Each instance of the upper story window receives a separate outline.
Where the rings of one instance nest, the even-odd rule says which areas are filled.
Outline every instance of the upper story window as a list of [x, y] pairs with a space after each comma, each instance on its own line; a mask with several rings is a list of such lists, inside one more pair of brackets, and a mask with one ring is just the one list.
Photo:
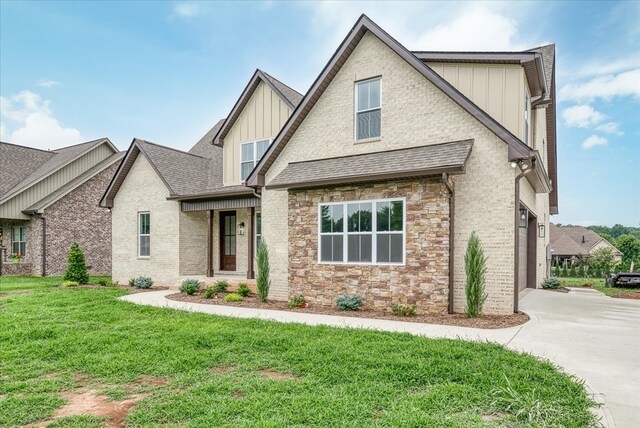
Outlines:
[[356, 141], [381, 137], [381, 78], [376, 78], [356, 83]]
[[138, 215], [138, 257], [150, 257], [150, 212], [139, 212]]
[[245, 181], [257, 163], [265, 153], [270, 144], [270, 139], [261, 140], [252, 142], [244, 143], [241, 146], [240, 180]]
[[529, 96], [525, 91], [524, 119], [524, 140], [525, 144], [529, 145], [529, 136], [531, 109], [530, 97]]
[[22, 256], [26, 255], [26, 226], [22, 226], [18, 227], [12, 227], [12, 254], [18, 254]]

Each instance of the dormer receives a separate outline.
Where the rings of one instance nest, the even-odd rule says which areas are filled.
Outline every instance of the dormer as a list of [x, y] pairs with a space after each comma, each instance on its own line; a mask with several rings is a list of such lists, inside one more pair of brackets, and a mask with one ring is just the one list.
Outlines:
[[234, 106], [227, 118], [213, 138], [212, 143], [223, 148], [223, 186], [241, 185], [251, 172], [290, 116], [302, 98], [301, 94], [261, 70], [257, 69]]

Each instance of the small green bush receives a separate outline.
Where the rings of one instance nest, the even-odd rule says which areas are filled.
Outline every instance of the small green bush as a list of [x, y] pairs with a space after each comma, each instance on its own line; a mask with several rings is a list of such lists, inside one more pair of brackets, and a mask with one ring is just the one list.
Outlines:
[[565, 263], [562, 269], [561, 274], [562, 277], [566, 277], [568, 276], [568, 272], [567, 268], [566, 263]]
[[216, 291], [215, 287], [208, 287], [204, 289], [203, 295], [205, 299], [210, 299], [215, 297], [217, 292]]
[[146, 289], [150, 288], [153, 284], [153, 280], [149, 277], [136, 277], [134, 281], [134, 287], [141, 289]]
[[180, 290], [180, 291], [185, 293], [188, 295], [192, 295], [196, 293], [199, 289], [200, 287], [200, 282], [196, 279], [186, 279], [181, 283]]
[[576, 277], [578, 276], [576, 266], [577, 265], [573, 264], [570, 269], [570, 276], [575, 278]]
[[119, 287], [120, 285], [119, 281], [108, 281], [107, 284], [108, 287]]
[[246, 297], [250, 296], [251, 292], [251, 291], [246, 283], [242, 283], [238, 285], [237, 293], [244, 297]]
[[98, 283], [98, 285], [103, 286], [108, 286], [109, 284], [109, 282], [105, 280], [99, 280]]
[[240, 295], [236, 293], [230, 293], [224, 297], [224, 300], [227, 302], [239, 302], [243, 301], [243, 297]]
[[345, 311], [355, 311], [359, 309], [362, 305], [362, 298], [358, 295], [341, 295], [336, 298], [336, 302], [339, 309]]
[[289, 309], [290, 308], [302, 308], [307, 306], [307, 302], [304, 296], [302, 295], [291, 298], [288, 304]]
[[80, 285], [80, 283], [76, 281], [64, 281], [62, 285], [64, 287], [75, 287]]
[[562, 285], [560, 280], [556, 278], [551, 277], [544, 280], [542, 284], [542, 288], [547, 289], [556, 289], [561, 288]]
[[226, 280], [218, 280], [213, 286], [216, 292], [227, 292], [227, 291], [229, 287], [229, 282]]
[[132, 287], [136, 286], [135, 285], [135, 282], [136, 278], [130, 278], [128, 281], [128, 285]]
[[600, 266], [596, 267], [594, 274], [594, 278], [602, 278], [602, 271], [600, 267], [598, 267]]
[[71, 246], [68, 255], [68, 264], [63, 277], [64, 281], [75, 281], [81, 284], [87, 284], [89, 280], [89, 277], [86, 265], [84, 253], [75, 241]]
[[559, 263], [556, 261], [554, 272], [554, 276], [559, 277], [560, 275], [560, 270]]
[[410, 305], [406, 306], [402, 304], [398, 303], [397, 305], [392, 308], [392, 313], [396, 316], [408, 317], [416, 315], [417, 307], [416, 305]]

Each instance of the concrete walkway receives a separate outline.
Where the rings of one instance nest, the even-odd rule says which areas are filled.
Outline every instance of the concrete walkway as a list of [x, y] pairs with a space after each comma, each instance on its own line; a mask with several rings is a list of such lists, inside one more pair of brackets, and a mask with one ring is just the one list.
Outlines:
[[588, 387], [605, 406], [599, 412], [606, 427], [640, 427], [640, 366], [637, 359], [640, 355], [640, 301], [607, 298], [600, 293], [588, 293], [574, 292], [566, 294], [540, 290], [532, 290], [520, 301], [521, 309], [531, 316], [531, 320], [522, 326], [492, 330], [397, 321], [348, 317], [191, 303], [169, 300], [164, 297], [176, 290], [163, 290], [124, 296], [120, 299], [133, 303], [242, 318], [257, 318], [282, 322], [293, 322], [311, 325], [327, 325], [339, 327], [364, 328], [395, 332], [402, 332], [433, 338], [445, 338], [495, 342], [516, 350], [526, 352], [548, 359], [562, 367], [566, 371], [585, 380]]

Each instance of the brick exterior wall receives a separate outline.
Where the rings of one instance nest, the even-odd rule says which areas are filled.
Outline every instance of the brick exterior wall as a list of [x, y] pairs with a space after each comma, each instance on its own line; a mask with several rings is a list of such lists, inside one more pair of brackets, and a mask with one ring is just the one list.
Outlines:
[[[288, 225], [289, 269], [289, 297], [302, 294], [312, 302], [325, 305], [335, 305], [336, 296], [344, 294], [359, 294], [363, 299], [364, 307], [390, 311], [397, 303], [416, 304], [419, 313], [446, 313], [448, 304], [449, 222], [449, 195], [441, 181], [432, 179], [303, 191], [290, 191], [289, 196]], [[405, 230], [406, 252], [405, 265], [359, 265], [318, 263], [318, 207], [320, 203], [406, 197], [406, 225]]]
[[46, 222], [46, 275], [62, 275], [67, 267], [67, 254], [72, 243], [77, 242], [84, 253], [89, 272], [93, 275], [111, 275], [111, 214], [107, 209], [99, 207], [99, 202], [113, 175], [118, 166], [117, 162], [66, 195], [46, 209], [44, 215]]
[[[434, 86], [401, 58], [371, 34], [367, 32], [269, 170], [265, 178], [267, 184], [291, 162], [367, 153], [468, 139], [475, 139], [465, 174], [454, 177], [455, 196], [454, 273], [454, 311], [462, 312], [465, 306], [464, 287], [465, 281], [464, 258], [467, 243], [472, 231], [477, 231], [488, 257], [486, 314], [510, 314], [513, 310], [514, 182], [516, 172], [509, 164], [506, 144]], [[263, 234], [269, 246], [272, 259], [272, 296], [286, 299], [288, 286], [287, 268], [289, 261], [287, 235], [288, 224], [281, 214], [288, 209], [287, 191], [265, 189], [262, 196]], [[382, 137], [376, 141], [361, 143], [354, 142], [354, 82], [376, 76], [382, 76]]]

